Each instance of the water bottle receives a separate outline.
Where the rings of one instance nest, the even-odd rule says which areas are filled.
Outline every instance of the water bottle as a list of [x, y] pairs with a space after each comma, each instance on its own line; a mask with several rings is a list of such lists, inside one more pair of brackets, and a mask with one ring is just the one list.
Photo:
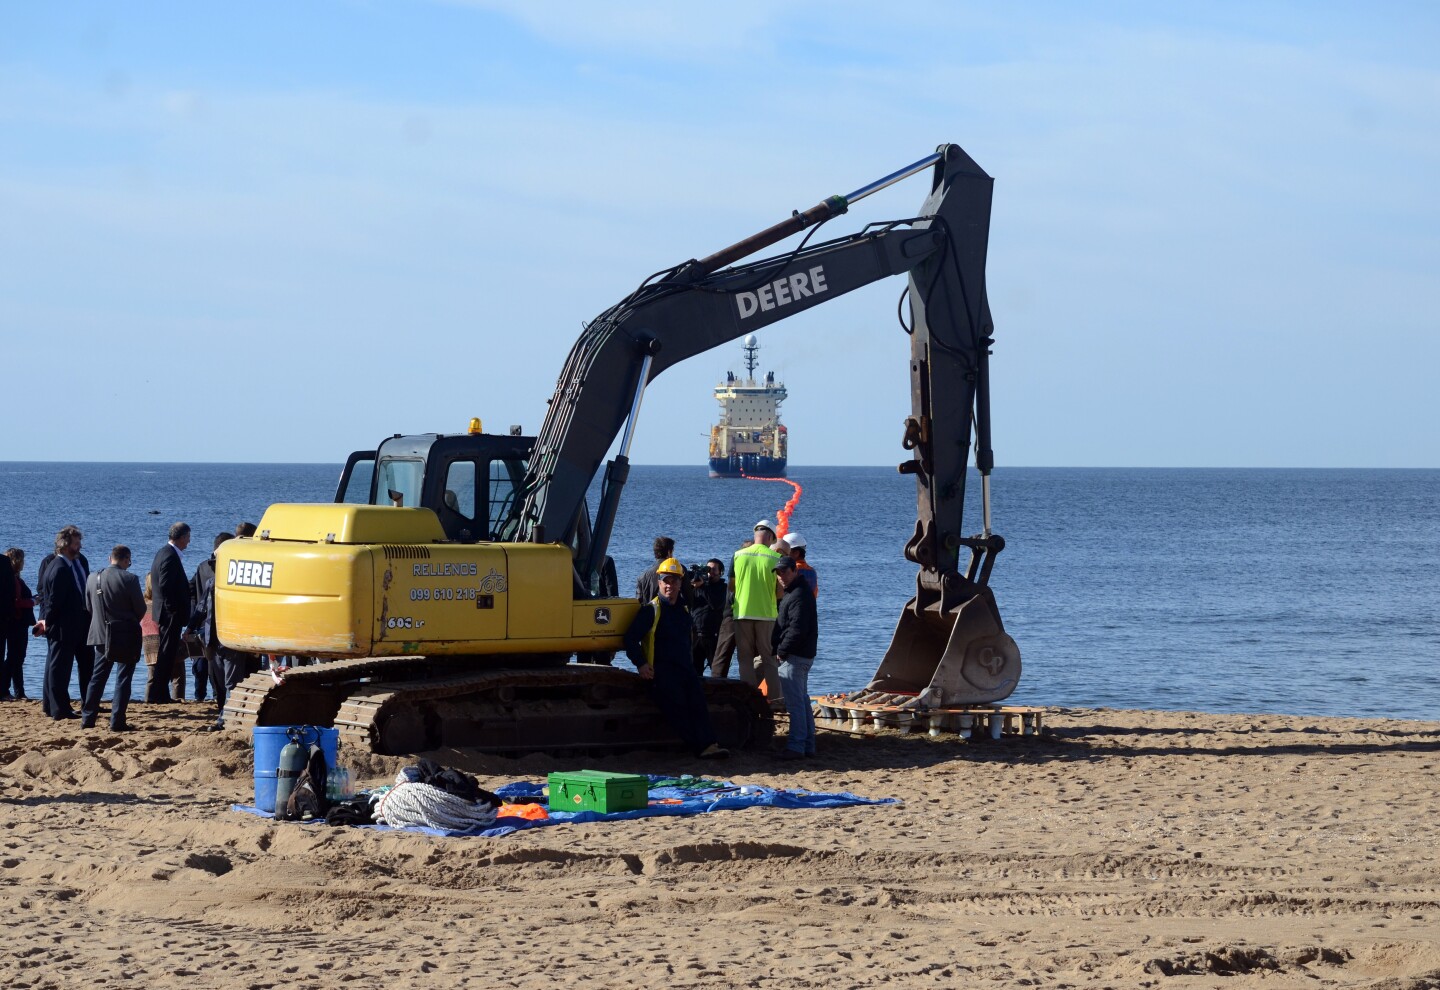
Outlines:
[[354, 796], [348, 768], [338, 767], [333, 767], [328, 771], [326, 786], [326, 798], [333, 803], [347, 800]]

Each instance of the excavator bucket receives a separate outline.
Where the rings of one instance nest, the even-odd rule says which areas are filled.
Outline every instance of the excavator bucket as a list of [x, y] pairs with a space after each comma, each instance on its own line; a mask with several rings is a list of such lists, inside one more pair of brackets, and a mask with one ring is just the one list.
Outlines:
[[857, 697], [891, 696], [894, 702], [910, 708], [952, 708], [995, 703], [1009, 696], [1017, 686], [1021, 671], [1020, 653], [1014, 640], [1005, 632], [992, 592], [987, 586], [979, 586], [971, 597], [947, 610], [937, 601], [926, 607], [919, 606], [919, 598], [912, 598], [901, 614], [892, 641], [870, 684]]

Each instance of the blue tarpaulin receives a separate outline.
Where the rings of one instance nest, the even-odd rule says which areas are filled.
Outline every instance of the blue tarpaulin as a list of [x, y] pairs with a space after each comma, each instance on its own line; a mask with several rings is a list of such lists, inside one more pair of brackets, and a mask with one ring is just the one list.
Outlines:
[[[447, 837], [462, 836], [500, 837], [522, 830], [563, 824], [614, 821], [653, 817], [686, 816], [718, 811], [762, 807], [795, 809], [814, 808], [833, 808], [860, 805], [899, 804], [898, 799], [862, 797], [848, 792], [824, 793], [718, 781], [677, 782], [676, 778], [650, 775], [650, 801], [674, 800], [680, 803], [652, 804], [645, 809], [612, 813], [551, 811], [546, 819], [499, 817], [487, 828], [461, 831], [416, 827], [398, 829], [377, 825], [356, 826], [364, 828], [413, 832]], [[544, 785], [521, 781], [503, 785], [494, 792], [509, 802], [522, 802], [544, 795]], [[247, 805], [231, 805], [233, 810], [273, 819], [272, 814]]]

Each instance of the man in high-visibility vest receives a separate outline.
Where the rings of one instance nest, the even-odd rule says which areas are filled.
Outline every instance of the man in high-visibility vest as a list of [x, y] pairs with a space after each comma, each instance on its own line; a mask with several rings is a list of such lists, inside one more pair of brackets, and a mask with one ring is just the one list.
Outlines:
[[639, 610], [624, 636], [625, 650], [642, 678], [650, 681], [655, 702], [690, 749], [701, 758], [728, 757], [728, 751], [718, 745], [710, 723], [703, 684], [691, 661], [691, 619], [680, 597], [685, 569], [677, 559], [669, 558], [659, 563], [655, 570], [659, 588], [658, 594]]
[[754, 544], [734, 554], [732, 569], [735, 591], [733, 610], [741, 681], [753, 685], [761, 684], [773, 709], [783, 707], [777, 662], [771, 644], [771, 636], [777, 613], [777, 584], [773, 567], [781, 555], [771, 547], [776, 541], [774, 524], [765, 518], [754, 525]]

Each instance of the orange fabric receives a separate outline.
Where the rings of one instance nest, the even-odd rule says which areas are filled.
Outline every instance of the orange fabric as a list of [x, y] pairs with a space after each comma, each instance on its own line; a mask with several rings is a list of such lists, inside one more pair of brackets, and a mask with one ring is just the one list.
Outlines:
[[[796, 566], [797, 570], [808, 570], [813, 572], [814, 568], [802, 559], [801, 561], [796, 561]], [[818, 600], [818, 583], [814, 589], [814, 597]]]
[[516, 817], [531, 820], [539, 820], [548, 819], [549, 815], [545, 807], [538, 804], [504, 804], [498, 809], [497, 817]]

